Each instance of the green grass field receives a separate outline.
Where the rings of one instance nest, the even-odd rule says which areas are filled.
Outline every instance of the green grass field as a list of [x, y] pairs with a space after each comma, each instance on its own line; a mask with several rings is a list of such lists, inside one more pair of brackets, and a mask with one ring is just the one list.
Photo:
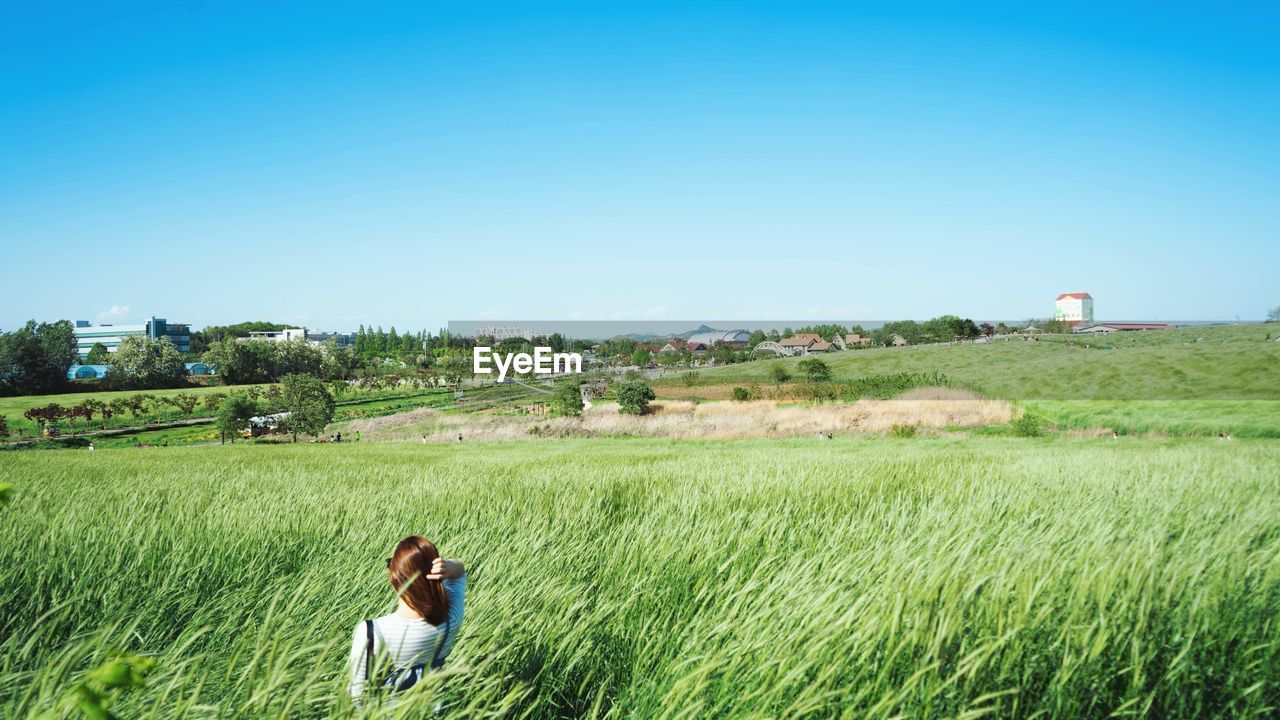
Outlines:
[[20, 717], [57, 707], [76, 679], [117, 650], [157, 659], [148, 687], [128, 692], [111, 708], [122, 717], [324, 717], [346, 713], [344, 664], [353, 624], [393, 606], [382, 562], [399, 536], [423, 532], [471, 568], [466, 627], [446, 673], [430, 678], [396, 707], [360, 713], [417, 718], [442, 699], [448, 716], [587, 717], [1229, 717], [1275, 716], [1280, 698], [1280, 446], [1270, 441], [1044, 438], [882, 439], [689, 442], [610, 440], [420, 446], [395, 444], [203, 447], [9, 453], [0, 456], [0, 480], [16, 486], [0, 527], [0, 717]]
[[[1280, 437], [1280, 343], [1266, 341], [1267, 333], [1280, 337], [1280, 324], [1256, 324], [1114, 334], [1101, 337], [1045, 336], [1038, 342], [998, 341], [989, 344], [945, 345], [858, 350], [822, 355], [837, 381], [898, 373], [944, 373], [956, 385], [1026, 406], [1064, 429], [1114, 429], [1131, 433], [1163, 433], [1179, 435], [1214, 435], [1224, 431], [1243, 437]], [[771, 367], [781, 363], [795, 377], [800, 358], [787, 358], [698, 370], [699, 382], [710, 385], [769, 384]], [[681, 387], [681, 378], [663, 379], [664, 386]], [[1081, 342], [1092, 342], [1096, 347], [1080, 347]]]

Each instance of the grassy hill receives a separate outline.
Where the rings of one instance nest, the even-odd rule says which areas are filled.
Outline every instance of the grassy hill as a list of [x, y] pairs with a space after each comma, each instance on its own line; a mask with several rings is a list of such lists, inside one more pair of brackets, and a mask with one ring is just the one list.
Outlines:
[[[820, 356], [839, 380], [903, 372], [942, 372], [960, 385], [1003, 399], [1073, 399], [1144, 400], [1235, 399], [1280, 400], [1280, 343], [1265, 341], [1265, 326], [1252, 325], [1138, 333], [1125, 333], [1111, 339], [1116, 349], [1089, 348], [1067, 345], [1075, 339], [1063, 336], [1036, 342], [998, 341], [987, 344], [939, 345], [847, 351]], [[771, 365], [780, 363], [796, 376], [799, 357], [705, 369], [699, 372], [702, 383], [768, 383]], [[1197, 337], [1207, 338], [1202, 342], [1191, 342]]]
[[510, 443], [253, 446], [13, 453], [0, 462], [0, 481], [17, 485], [0, 517], [0, 717], [22, 717], [58, 706], [82, 674], [119, 650], [156, 658], [147, 687], [128, 692], [110, 710], [125, 718], [348, 716], [343, 677], [354, 624], [394, 608], [382, 560], [401, 535], [422, 532], [470, 567], [465, 627], [444, 675], [430, 677], [397, 708], [364, 708], [360, 717], [427, 717], [440, 701], [450, 716], [580, 717], [1106, 717], [1140, 709], [1149, 717], [1252, 717], [1275, 713], [1280, 691], [1280, 445], [1271, 442], [1146, 439], [884, 439], [679, 442], [630, 439]]

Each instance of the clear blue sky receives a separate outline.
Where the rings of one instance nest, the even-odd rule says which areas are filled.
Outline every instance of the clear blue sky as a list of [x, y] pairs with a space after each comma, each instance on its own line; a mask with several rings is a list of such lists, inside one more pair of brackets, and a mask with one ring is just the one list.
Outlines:
[[0, 328], [32, 318], [135, 320], [152, 313], [200, 325], [255, 319], [293, 321], [319, 329], [353, 329], [359, 322], [429, 329], [462, 318], [924, 318], [950, 311], [979, 319], [1048, 316], [1058, 292], [1085, 290], [1096, 296], [1099, 319], [1259, 319], [1280, 300], [1280, 11], [1278, 3], [663, 3], [467, 2], [351, 3], [343, 10], [308, 2], [29, 3], [9, 7], [0, 26]]

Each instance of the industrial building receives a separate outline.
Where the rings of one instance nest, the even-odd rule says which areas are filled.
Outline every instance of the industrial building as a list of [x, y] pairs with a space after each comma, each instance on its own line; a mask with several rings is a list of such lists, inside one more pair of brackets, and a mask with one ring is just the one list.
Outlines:
[[153, 316], [142, 324], [128, 325], [93, 325], [83, 320], [76, 320], [74, 330], [79, 355], [83, 358], [88, 354], [95, 344], [102, 343], [110, 353], [115, 353], [126, 336], [141, 336], [153, 339], [167, 338], [180, 352], [190, 352], [190, 329], [188, 324], [170, 323], [164, 319]]

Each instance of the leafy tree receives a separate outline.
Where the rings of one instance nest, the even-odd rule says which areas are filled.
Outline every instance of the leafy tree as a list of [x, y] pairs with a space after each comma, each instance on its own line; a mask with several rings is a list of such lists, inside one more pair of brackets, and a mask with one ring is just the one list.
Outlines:
[[645, 348], [638, 348], [631, 354], [631, 362], [632, 364], [642, 368], [647, 367], [652, 358], [652, 354], [651, 351]]
[[[321, 376], [324, 359], [323, 352], [302, 340], [295, 340], [281, 343], [271, 343], [276, 351], [276, 365], [274, 375], [278, 377], [288, 374], [306, 374], [318, 377]], [[258, 344], [251, 342], [241, 344]]]
[[106, 421], [111, 416], [111, 412], [107, 403], [98, 400], [90, 397], [79, 404], [87, 410], [86, 420], [90, 420], [94, 414], [100, 415], [103, 420], [103, 429], [106, 429]]
[[735, 354], [731, 346], [726, 343], [717, 341], [711, 348], [709, 354], [715, 365], [723, 365], [732, 364], [735, 359]]
[[224, 393], [212, 393], [204, 396], [203, 403], [204, 406], [207, 411], [216, 412], [227, 395]]
[[458, 350], [451, 350], [446, 352], [442, 360], [439, 364], [442, 375], [448, 384], [457, 389], [461, 383], [463, 377], [471, 374], [472, 368], [470, 360], [466, 354]]
[[983, 336], [990, 337], [994, 334], [996, 330], [994, 326], [989, 323], [985, 322], [980, 325], [981, 333]]
[[115, 387], [148, 389], [177, 387], [183, 385], [187, 374], [184, 357], [167, 338], [152, 339], [135, 335], [126, 337], [112, 357], [107, 376], [109, 383]]
[[548, 339], [548, 345], [553, 352], [565, 352], [566, 348], [566, 339], [559, 333], [553, 333]]
[[748, 401], [751, 397], [750, 391], [744, 387], [733, 387], [731, 394], [731, 398], [733, 401], [742, 402]]
[[1280, 322], [1280, 306], [1276, 306], [1278, 307], [1273, 308], [1268, 312], [1267, 317], [1267, 322]]
[[91, 348], [85, 359], [86, 364], [93, 365], [107, 365], [110, 361], [110, 353], [107, 347], [101, 342], [97, 342]]
[[78, 358], [73, 326], [67, 321], [39, 324], [29, 320], [24, 326], [14, 331], [0, 335], [0, 395], [23, 395], [51, 393], [61, 389], [67, 385], [66, 373]]
[[65, 385], [66, 375], [70, 367], [78, 362], [79, 358], [77, 341], [72, 323], [66, 320], [51, 323], [41, 323], [37, 328], [37, 334], [45, 351], [48, 368], [47, 372], [53, 387]]
[[[357, 357], [351, 348], [338, 345], [336, 341], [329, 340], [322, 347], [323, 358], [321, 368], [321, 374], [325, 379], [342, 381], [350, 376], [357, 364]], [[431, 355], [423, 355], [429, 365]]]
[[192, 393], [179, 393], [163, 398], [166, 402], [172, 405], [184, 415], [190, 416], [199, 402], [200, 398]]
[[291, 434], [295, 443], [300, 432], [313, 436], [319, 435], [332, 420], [334, 412], [334, 400], [321, 380], [313, 376], [302, 374], [291, 374], [281, 377], [282, 399], [282, 411], [289, 413], [282, 424]]
[[136, 393], [122, 400], [122, 401], [134, 419], [147, 412], [152, 401], [151, 397], [140, 393]]
[[206, 363], [217, 366], [219, 375], [226, 384], [233, 385], [272, 382], [277, 378], [277, 352], [273, 343], [262, 341], [241, 342], [232, 337], [214, 342], [202, 358]]
[[791, 377], [785, 366], [779, 362], [771, 365], [769, 372], [771, 380], [777, 384], [781, 384], [787, 382]]
[[227, 395], [218, 405], [215, 423], [221, 436], [221, 441], [224, 445], [229, 435], [233, 442], [238, 434], [245, 428], [251, 418], [257, 414], [258, 410], [256, 401], [243, 391]]
[[755, 330], [750, 335], [747, 342], [748, 348], [753, 348], [763, 342], [767, 341], [767, 335], [761, 330]]
[[812, 382], [823, 382], [831, 379], [831, 371], [828, 365], [820, 359], [816, 358], [807, 358], [800, 361], [797, 365], [797, 369], [806, 376], [806, 378]]
[[616, 392], [619, 405], [619, 413], [641, 415], [647, 411], [649, 402], [656, 398], [652, 388], [642, 379], [621, 384]]
[[553, 416], [569, 416], [576, 417], [582, 414], [584, 407], [580, 382], [570, 381], [561, 384], [557, 389], [556, 394], [552, 402]]

